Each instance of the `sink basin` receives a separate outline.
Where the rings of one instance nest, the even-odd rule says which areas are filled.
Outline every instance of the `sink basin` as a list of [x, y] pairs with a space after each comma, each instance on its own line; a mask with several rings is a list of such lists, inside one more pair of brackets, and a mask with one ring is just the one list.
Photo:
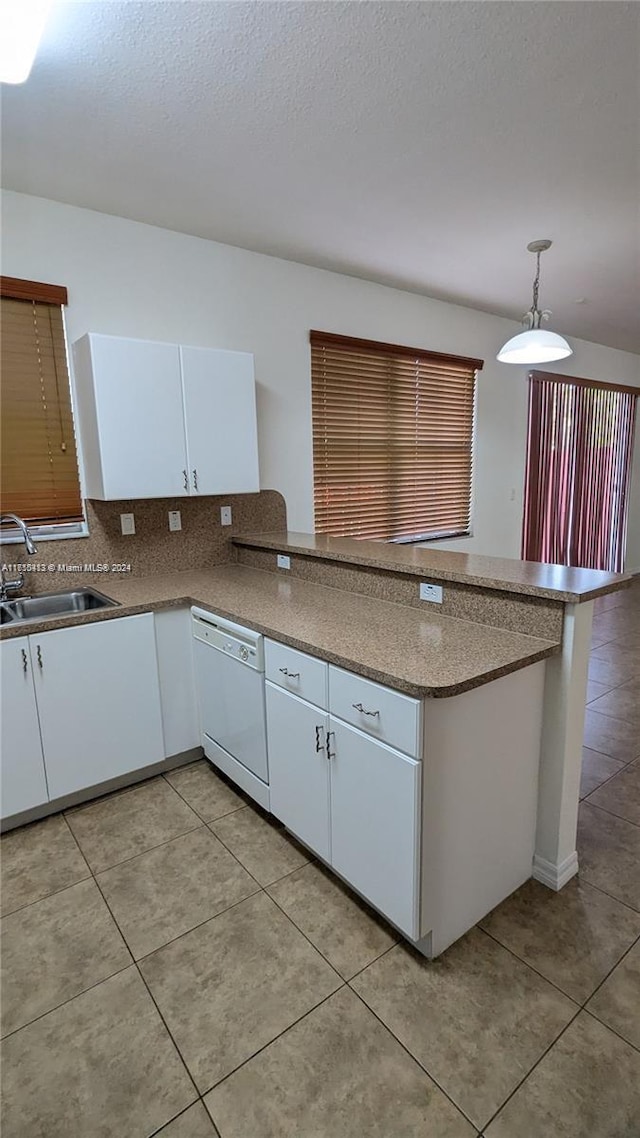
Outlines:
[[0, 603], [0, 624], [15, 623], [23, 623], [68, 615], [78, 614], [115, 606], [119, 603], [96, 590], [88, 587], [74, 590], [17, 599]]

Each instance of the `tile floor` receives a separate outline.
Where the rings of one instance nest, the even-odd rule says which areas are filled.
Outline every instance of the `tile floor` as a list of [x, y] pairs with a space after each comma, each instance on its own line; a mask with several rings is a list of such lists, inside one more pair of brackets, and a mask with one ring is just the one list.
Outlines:
[[284, 833], [217, 776], [202, 761], [5, 836], [2, 840], [2, 932], [3, 1138], [333, 1138], [637, 1138], [640, 1134], [640, 582], [631, 590], [597, 601], [590, 672], [579, 840], [580, 875], [557, 895], [531, 880], [433, 964], [417, 957]]

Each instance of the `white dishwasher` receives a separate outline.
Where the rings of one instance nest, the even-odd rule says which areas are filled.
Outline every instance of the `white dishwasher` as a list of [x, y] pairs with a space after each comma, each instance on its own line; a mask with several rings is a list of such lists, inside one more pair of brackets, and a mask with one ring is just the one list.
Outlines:
[[191, 607], [196, 679], [202, 735], [202, 744], [206, 757], [266, 809], [270, 808], [266, 734], [263, 636], [258, 633], [199, 608]]

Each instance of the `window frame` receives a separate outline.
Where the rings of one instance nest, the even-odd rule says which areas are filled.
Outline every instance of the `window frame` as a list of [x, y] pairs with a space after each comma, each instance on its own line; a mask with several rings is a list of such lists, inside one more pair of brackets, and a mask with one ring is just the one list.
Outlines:
[[[470, 461], [469, 478], [469, 501], [468, 524], [465, 528], [457, 530], [443, 529], [435, 532], [383, 538], [361, 538], [357, 535], [348, 535], [357, 540], [374, 540], [397, 545], [423, 545], [472, 538], [474, 534], [476, 503], [477, 417], [478, 409], [478, 373], [484, 366], [484, 360], [449, 353], [439, 352], [338, 334], [311, 330], [309, 336], [311, 349], [314, 345], [350, 349], [390, 356], [423, 359], [433, 362], [440, 360], [444, 364], [466, 365], [474, 371], [469, 457]], [[315, 526], [316, 506], [316, 466], [315, 453], [312, 446], [312, 490]], [[311, 419], [312, 436], [314, 431], [313, 410], [313, 373], [311, 369], [311, 392], [312, 396]]]

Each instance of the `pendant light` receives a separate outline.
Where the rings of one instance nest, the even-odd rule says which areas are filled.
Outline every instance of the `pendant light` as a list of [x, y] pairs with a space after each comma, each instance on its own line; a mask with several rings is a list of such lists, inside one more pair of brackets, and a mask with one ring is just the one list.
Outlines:
[[523, 323], [527, 329], [508, 340], [497, 355], [497, 360], [501, 362], [520, 365], [528, 365], [556, 361], [572, 355], [572, 349], [564, 338], [557, 334], [541, 327], [542, 322], [548, 320], [551, 314], [549, 310], [538, 310], [538, 296], [540, 276], [540, 255], [552, 246], [551, 240], [544, 239], [531, 242], [527, 247], [528, 251], [536, 254], [536, 274], [533, 285], [533, 296], [532, 305], [523, 318]]

